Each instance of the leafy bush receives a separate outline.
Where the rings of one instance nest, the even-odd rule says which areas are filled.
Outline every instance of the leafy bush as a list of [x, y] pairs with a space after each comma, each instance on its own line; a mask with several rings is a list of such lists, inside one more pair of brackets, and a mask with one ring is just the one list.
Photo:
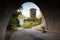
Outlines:
[[43, 34], [44, 33], [46, 32], [45, 28], [46, 30], [45, 26], [41, 26]]
[[27, 22], [23, 24], [22, 27], [25, 28], [31, 28], [31, 23], [29, 22]]
[[13, 28], [21, 26], [19, 24], [19, 20], [17, 18], [19, 14], [13, 14], [10, 19], [7, 27], [7, 30], [13, 30]]
[[45, 30], [46, 29], [45, 26], [41, 26], [42, 30]]
[[35, 26], [40, 25], [40, 19], [36, 19], [38, 18], [34, 19], [29, 18], [27, 19], [26, 19], [24, 24], [21, 26], [24, 28], [30, 28]]

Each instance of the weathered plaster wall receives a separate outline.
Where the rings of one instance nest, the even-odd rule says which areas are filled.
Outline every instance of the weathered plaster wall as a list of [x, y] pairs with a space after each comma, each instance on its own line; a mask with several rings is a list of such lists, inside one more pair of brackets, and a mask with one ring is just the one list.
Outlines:
[[9, 19], [12, 14], [12, 12], [13, 14], [15, 10], [16, 12], [16, 9], [20, 6], [16, 0], [14, 1], [9, 0], [11, 1], [7, 0], [9, 1], [6, 0], [1, 0], [0, 3], [0, 40], [4, 40], [5, 36], [5, 34], [8, 22], [9, 22]]

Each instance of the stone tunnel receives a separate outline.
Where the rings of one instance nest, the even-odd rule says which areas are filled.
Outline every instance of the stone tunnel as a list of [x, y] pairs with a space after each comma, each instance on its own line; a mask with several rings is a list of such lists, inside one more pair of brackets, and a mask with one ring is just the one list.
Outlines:
[[59, 7], [60, 1], [56, 0], [57, 1], [53, 0], [29, 0], [31, 1], [27, 0], [0, 0], [0, 40], [4, 40], [6, 30], [7, 26], [7, 25], [9, 21], [10, 16], [24, 3], [27, 2], [32, 2], [36, 4], [37, 6], [38, 4], [38, 6], [41, 10], [43, 14], [46, 21], [47, 29], [45, 30], [56, 33], [60, 33], [60, 5]]

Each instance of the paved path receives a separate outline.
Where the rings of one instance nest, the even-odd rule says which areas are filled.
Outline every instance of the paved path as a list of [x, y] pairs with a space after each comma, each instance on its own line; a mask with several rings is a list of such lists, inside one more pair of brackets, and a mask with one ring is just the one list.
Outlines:
[[51, 33], [46, 32], [48, 33], [43, 33], [40, 31], [28, 29], [20, 29], [18, 30], [12, 34], [11, 39], [12, 40], [60, 40], [60, 35], [59, 34]]

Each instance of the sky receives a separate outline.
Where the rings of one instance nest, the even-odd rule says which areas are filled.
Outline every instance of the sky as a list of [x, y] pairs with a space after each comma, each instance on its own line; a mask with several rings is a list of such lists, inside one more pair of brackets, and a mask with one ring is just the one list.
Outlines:
[[[23, 15], [27, 17], [30, 17], [30, 11], [28, 11], [32, 8], [38, 9], [36, 11], [36, 15], [37, 17], [40, 13], [41, 15], [41, 12], [38, 6], [35, 4], [31, 2], [25, 2], [27, 3], [22, 4], [23, 9], [21, 10], [22, 14]], [[20, 11], [19, 9], [18, 11]]]

